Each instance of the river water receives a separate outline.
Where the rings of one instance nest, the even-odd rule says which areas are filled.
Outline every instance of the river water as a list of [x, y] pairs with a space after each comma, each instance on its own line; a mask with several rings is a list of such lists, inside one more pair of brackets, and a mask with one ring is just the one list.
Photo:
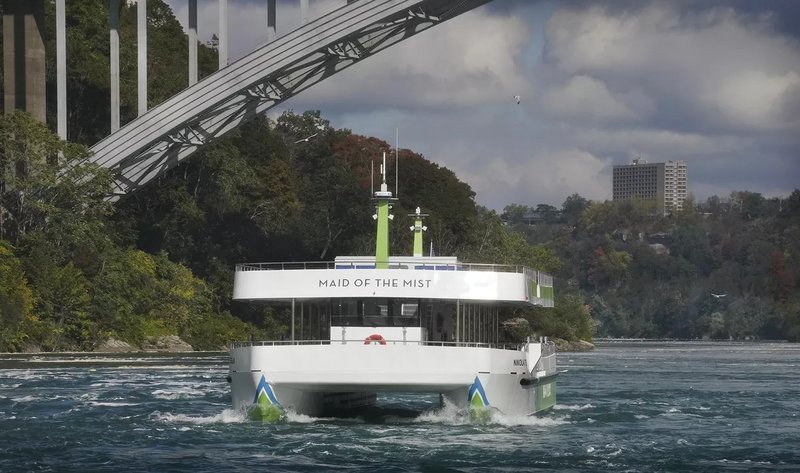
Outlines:
[[706, 472], [723, 471], [800, 471], [800, 345], [785, 344], [685, 343], [603, 343], [592, 353], [559, 353], [558, 401], [554, 410], [536, 417], [495, 417], [487, 424], [472, 424], [467, 416], [447, 406], [440, 408], [438, 396], [395, 395], [379, 397], [380, 407], [357, 418], [313, 418], [291, 414], [287, 422], [273, 426], [249, 421], [229, 408], [230, 398], [227, 382], [227, 354], [155, 356], [49, 355], [0, 355], [0, 471], [110, 471], [257, 471], [628, 471]]

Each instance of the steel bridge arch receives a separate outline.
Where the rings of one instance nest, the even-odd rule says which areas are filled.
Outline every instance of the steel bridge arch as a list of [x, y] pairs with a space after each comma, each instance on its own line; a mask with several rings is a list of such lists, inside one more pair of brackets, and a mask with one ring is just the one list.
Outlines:
[[88, 160], [110, 170], [114, 176], [114, 199], [134, 191], [173, 167], [207, 144], [231, 131], [245, 121], [281, 103], [311, 86], [368, 57], [418, 33], [492, 0], [357, 0], [346, 5], [256, 49], [242, 58], [156, 106], [91, 147], [93, 154]]

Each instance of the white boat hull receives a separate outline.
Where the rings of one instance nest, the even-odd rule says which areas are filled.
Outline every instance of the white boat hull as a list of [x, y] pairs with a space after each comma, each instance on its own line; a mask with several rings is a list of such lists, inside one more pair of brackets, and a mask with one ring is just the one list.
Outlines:
[[494, 408], [508, 415], [528, 415], [552, 406], [555, 402], [555, 362], [547, 372], [539, 373], [539, 379], [531, 375], [528, 364], [538, 361], [527, 356], [529, 350], [513, 350], [476, 346], [437, 345], [388, 341], [384, 344], [374, 343], [332, 341], [316, 344], [279, 344], [269, 345], [249, 344], [233, 348], [230, 374], [233, 404], [235, 408], [247, 409], [258, 403], [260, 395], [269, 402], [302, 414], [316, 416], [323, 415], [328, 411], [358, 407], [373, 403], [378, 392], [404, 392], [439, 393], [450, 402], [461, 408], [480, 406]]

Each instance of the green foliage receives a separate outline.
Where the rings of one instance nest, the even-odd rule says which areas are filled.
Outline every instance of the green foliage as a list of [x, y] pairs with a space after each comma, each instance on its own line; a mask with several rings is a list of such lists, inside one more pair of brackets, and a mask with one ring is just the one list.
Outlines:
[[34, 322], [33, 313], [34, 297], [28, 283], [20, 261], [13, 253], [13, 248], [8, 241], [0, 240], [0, 351], [15, 351], [21, 349], [25, 346], [28, 337], [26, 333], [27, 326]]
[[[530, 242], [546, 241], [548, 247], [563, 263], [556, 275], [556, 293], [578, 291], [587, 300], [600, 336], [694, 338], [772, 338], [798, 340], [798, 274], [800, 267], [800, 228], [797, 211], [800, 193], [796, 191], [786, 199], [765, 199], [758, 193], [734, 192], [729, 199], [712, 197], [704, 204], [673, 215], [661, 216], [627, 202], [607, 202], [576, 205], [574, 214], [564, 204], [565, 224], [538, 224], [522, 228]], [[585, 200], [576, 195], [569, 198], [571, 205]]]
[[534, 332], [568, 340], [591, 340], [594, 332], [594, 323], [590, 315], [589, 307], [578, 294], [568, 294], [561, 296], [556, 296], [555, 309], [538, 309], [532, 325]]
[[215, 313], [212, 295], [203, 281], [198, 279], [185, 267], [169, 260], [164, 253], [153, 255], [137, 250], [129, 249], [113, 253], [105, 264], [103, 273], [98, 275], [94, 283], [95, 292], [91, 311], [102, 332], [133, 344], [139, 345], [148, 337], [188, 333], [202, 320]]
[[232, 341], [245, 340], [252, 336], [257, 339], [266, 339], [262, 331], [226, 312], [220, 314], [207, 314], [199, 318], [184, 331], [184, 338], [196, 350], [204, 350], [209, 351], [224, 350]]
[[492, 211], [479, 206], [478, 211], [478, 219], [475, 225], [477, 229], [476, 235], [462, 253], [465, 261], [486, 262], [497, 264], [523, 265], [543, 271], [553, 273], [559, 269], [561, 264], [558, 258], [548, 249], [543, 245], [532, 245], [526, 242], [524, 234], [506, 226], [498, 215]]

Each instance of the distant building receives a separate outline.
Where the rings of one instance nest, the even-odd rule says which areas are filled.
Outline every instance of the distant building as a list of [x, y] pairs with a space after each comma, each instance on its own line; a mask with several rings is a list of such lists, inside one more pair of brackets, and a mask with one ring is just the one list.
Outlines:
[[618, 165], [613, 167], [613, 200], [633, 200], [652, 205], [657, 212], [665, 214], [675, 211], [681, 211], [688, 195], [687, 186], [688, 176], [686, 163], [682, 161], [670, 161], [659, 163], [652, 163], [636, 158], [630, 165]]

